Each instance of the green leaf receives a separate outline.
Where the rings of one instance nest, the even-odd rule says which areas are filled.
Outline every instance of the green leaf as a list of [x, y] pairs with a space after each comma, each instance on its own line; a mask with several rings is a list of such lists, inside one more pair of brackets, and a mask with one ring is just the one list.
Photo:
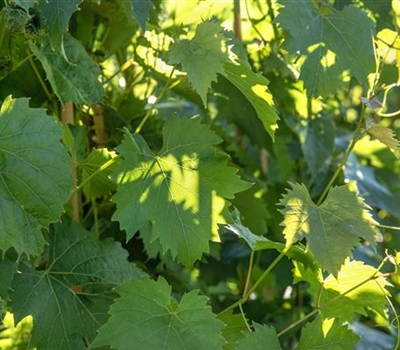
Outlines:
[[305, 236], [308, 240], [309, 248], [323, 268], [334, 274], [338, 272], [346, 257], [350, 256], [353, 248], [359, 244], [359, 236], [373, 243], [378, 230], [373, 226], [377, 223], [372, 219], [369, 208], [359, 196], [350, 190], [348, 186], [340, 186], [332, 188], [324, 201], [319, 207], [313, 202], [306, 187], [302, 184], [290, 183], [292, 188], [281, 199], [280, 204], [285, 208], [281, 211], [285, 216], [282, 224], [285, 228], [283, 232], [285, 236], [287, 245], [291, 245]]
[[45, 110], [29, 108], [27, 98], [15, 99], [7, 97], [0, 109], [0, 248], [4, 253], [9, 247], [14, 247], [18, 254], [23, 253], [37, 255], [41, 253], [45, 244], [41, 229], [47, 227], [51, 223], [58, 221], [64, 210], [63, 206], [68, 200], [72, 186], [72, 180], [70, 172], [70, 161], [66, 149], [59, 143], [63, 132], [56, 120], [46, 115]]
[[118, 162], [118, 158], [114, 159], [116, 155], [114, 152], [110, 152], [105, 148], [100, 149], [93, 149], [92, 151], [86, 159], [79, 163], [79, 166], [82, 170], [82, 178], [83, 190], [86, 196], [90, 198], [94, 198], [100, 196], [109, 192], [115, 188], [115, 184], [110, 180], [109, 176], [117, 170]]
[[77, 349], [87, 349], [87, 343], [92, 341], [99, 326], [106, 321], [108, 308], [112, 299], [111, 289], [116, 285], [133, 278], [139, 277], [142, 273], [131, 263], [127, 261], [127, 252], [123, 250], [119, 244], [110, 240], [104, 241], [99, 241], [90, 233], [77, 224], [69, 220], [54, 226], [49, 235], [49, 248], [48, 257], [43, 270], [37, 270], [22, 262], [12, 284], [11, 307], [17, 323], [27, 315], [32, 315], [34, 324], [30, 346], [36, 346], [41, 349]]
[[245, 339], [239, 340], [237, 350], [250, 350], [248, 349], [257, 350], [265, 350], [266, 348], [269, 350], [282, 350], [279, 341], [278, 337], [275, 330], [271, 327], [266, 326], [255, 323], [253, 323], [254, 328], [254, 332], [244, 332]]
[[123, 230], [127, 231], [127, 240], [150, 221], [152, 225], [151, 241], [159, 240], [165, 252], [170, 250], [173, 258], [177, 257], [178, 261], [191, 266], [203, 253], [209, 251], [208, 242], [213, 236], [218, 237], [218, 223], [224, 223], [223, 214], [227, 203], [224, 198], [233, 198], [235, 193], [249, 188], [250, 184], [240, 179], [236, 174], [237, 170], [226, 165], [228, 158], [226, 154], [216, 150], [213, 146], [221, 142], [220, 138], [197, 120], [181, 119], [174, 117], [166, 123], [163, 132], [163, 147], [157, 154], [152, 151], [140, 135], [127, 134], [121, 145], [117, 148], [123, 157], [117, 173], [114, 177], [118, 185], [117, 192], [112, 199], [118, 206], [113, 218], [119, 221]]
[[295, 283], [302, 281], [309, 283], [309, 291], [314, 298], [313, 303], [320, 308], [321, 312], [323, 318], [338, 318], [343, 322], [347, 321], [352, 322], [356, 313], [367, 316], [367, 310], [372, 309], [386, 319], [386, 308], [388, 292], [387, 287], [391, 286], [384, 277], [379, 277], [380, 273], [374, 267], [367, 265], [360, 261], [351, 261], [347, 259], [336, 277], [331, 274], [323, 278], [321, 270], [317, 273], [309, 269], [305, 269], [301, 264], [295, 262]]
[[160, 276], [157, 282], [147, 278], [143, 278], [131, 281], [117, 287], [116, 290], [120, 296], [112, 306], [110, 310], [111, 318], [99, 331], [97, 336], [91, 346], [96, 347], [108, 345], [119, 350], [131, 350], [134, 343], [135, 350], [162, 349], [182, 350], [186, 349], [201, 350], [207, 349], [212, 350], [220, 350], [224, 342], [223, 338], [220, 333], [224, 323], [217, 320], [206, 303], [208, 299], [204, 296], [199, 296], [195, 290], [183, 295], [179, 303], [171, 298], [171, 286]]
[[66, 53], [70, 62], [68, 62], [59, 54], [53, 51], [49, 45], [39, 48], [32, 44], [30, 46], [33, 52], [42, 64], [48, 79], [55, 93], [63, 103], [70, 100], [78, 103], [90, 105], [100, 101], [104, 93], [103, 87], [97, 79], [101, 72], [97, 64], [94, 63], [80, 42], [67, 33], [64, 37], [64, 45]]
[[276, 20], [284, 30], [289, 32], [285, 39], [284, 48], [295, 55], [299, 53], [305, 56], [305, 60], [302, 65], [300, 77], [303, 81], [308, 94], [312, 96], [321, 96], [325, 97], [336, 92], [339, 86], [343, 84], [343, 76], [348, 71], [362, 83], [366, 83], [368, 74], [374, 72], [375, 64], [372, 39], [374, 32], [374, 22], [361, 10], [353, 6], [348, 6], [340, 11], [323, 6], [318, 10], [312, 0], [301, 1], [279, 0], [285, 7], [280, 9]]
[[377, 124], [373, 124], [368, 130], [369, 135], [370, 134], [391, 149], [397, 158], [400, 158], [400, 142], [396, 137], [394, 131], [382, 125]]
[[352, 332], [347, 326], [344, 326], [340, 320], [331, 318], [329, 319], [322, 319], [321, 315], [318, 315], [312, 322], [307, 324], [302, 330], [299, 344], [298, 345], [297, 350], [312, 350], [310, 349], [332, 350], [353, 349], [359, 340], [359, 337]]
[[[239, 213], [235, 211], [232, 216], [233, 216], [234, 223], [225, 225], [225, 228], [235, 234], [239, 237], [245, 240], [251, 250], [255, 251], [273, 249], [282, 252], [285, 247], [285, 243], [275, 242], [270, 240], [263, 236], [253, 234], [247, 227], [243, 226], [241, 222]], [[304, 247], [300, 245], [295, 245], [297, 246], [292, 246], [286, 254], [290, 258], [300, 261], [306, 266], [315, 269], [316, 267], [315, 263], [314, 258]]]
[[51, 49], [62, 55], [66, 61], [67, 60], [71, 59], [72, 52], [68, 52], [64, 44], [65, 35], [68, 28], [69, 21], [73, 13], [78, 10], [78, 5], [84, 1], [82, 0], [71, 0], [67, 1], [61, 0], [54, 0], [50, 1], [39, 1], [39, 8], [41, 23], [42, 23], [41, 27], [45, 30], [48, 37]]
[[3, 299], [7, 299], [8, 297], [9, 290], [13, 276], [16, 273], [17, 269], [17, 262], [13, 260], [7, 255], [3, 257], [0, 256], [0, 282], [1, 280], [0, 289], [0, 300]]
[[254, 73], [247, 65], [243, 63], [238, 64], [228, 63], [223, 64], [224, 76], [244, 94], [254, 108], [265, 129], [274, 141], [274, 131], [278, 128], [277, 121], [279, 118], [275, 109], [273, 99], [268, 87], [269, 82], [266, 78], [259, 74]]
[[239, 340], [244, 338], [244, 332], [248, 329], [242, 314], [235, 314], [231, 311], [220, 314], [217, 318], [225, 324], [225, 326], [222, 330], [222, 335], [225, 339], [227, 343], [223, 345], [223, 350], [237, 350], [237, 343]]
[[224, 73], [223, 62], [227, 62], [228, 58], [227, 54], [223, 52], [223, 45], [227, 40], [222, 33], [222, 29], [219, 24], [211, 21], [201, 22], [197, 27], [195, 35], [191, 40], [184, 39], [172, 45], [169, 52], [170, 56], [169, 64], [180, 64], [182, 68], [187, 74], [189, 80], [201, 98], [204, 105], [207, 105], [207, 92], [211, 85], [212, 81], [216, 81], [218, 73]]
[[143, 30], [145, 30], [146, 22], [149, 17], [150, 13], [150, 11], [153, 7], [153, 3], [149, 0], [131, 0], [132, 5], [133, 9], [133, 14], [135, 18], [136, 18], [142, 29]]

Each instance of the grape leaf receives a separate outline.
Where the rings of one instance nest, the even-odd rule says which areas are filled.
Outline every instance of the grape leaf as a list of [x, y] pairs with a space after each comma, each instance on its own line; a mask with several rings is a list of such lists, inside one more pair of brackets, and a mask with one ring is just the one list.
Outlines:
[[251, 186], [236, 175], [237, 170], [226, 165], [228, 158], [226, 154], [216, 150], [213, 146], [221, 142], [220, 138], [197, 120], [181, 119], [174, 117], [166, 123], [163, 132], [163, 148], [157, 153], [152, 152], [140, 135], [127, 134], [121, 145], [117, 148], [124, 158], [120, 163], [115, 179], [118, 185], [117, 192], [112, 199], [118, 206], [113, 219], [118, 220], [122, 228], [128, 233], [127, 238], [131, 238], [137, 230], [145, 226], [148, 222], [152, 222], [151, 241], [159, 240], [165, 252], [170, 250], [173, 258], [189, 266], [205, 252], [209, 251], [208, 242], [213, 236], [217, 237], [218, 231], [217, 223], [224, 223], [225, 219], [221, 216], [227, 203], [224, 198], [233, 198], [235, 193], [246, 189]]
[[278, 126], [277, 121], [279, 118], [275, 109], [272, 95], [267, 87], [269, 83], [268, 79], [259, 74], [254, 73], [245, 63], [235, 64], [229, 62], [223, 65], [224, 72], [223, 75], [242, 92], [254, 108], [265, 129], [274, 141], [274, 133]]
[[45, 30], [48, 37], [51, 49], [63, 55], [64, 59], [69, 60], [71, 52], [66, 52], [64, 45], [64, 36], [68, 28], [69, 21], [73, 13], [78, 10], [78, 5], [84, 1], [82, 0], [71, 0], [67, 1], [61, 0], [54, 0], [50, 1], [39, 1], [39, 6], [40, 18], [42, 23], [41, 27]]
[[104, 148], [102, 149], [93, 149], [86, 159], [79, 163], [79, 166], [82, 170], [82, 178], [83, 190], [86, 196], [90, 198], [94, 198], [104, 194], [114, 189], [116, 185], [110, 180], [109, 176], [117, 170], [118, 158], [114, 159], [116, 155]]
[[382, 125], [377, 124], [373, 124], [368, 130], [369, 133], [381, 142], [391, 149], [397, 158], [400, 158], [400, 142], [396, 137], [394, 131]]
[[65, 102], [70, 100], [78, 103], [93, 104], [100, 101], [104, 93], [103, 87], [97, 79], [101, 72], [99, 67], [92, 60], [81, 43], [67, 33], [64, 37], [64, 43], [65, 51], [70, 61], [69, 63], [59, 54], [53, 51], [49, 45], [39, 48], [32, 44], [30, 46], [33, 52], [40, 61], [46, 73], [47, 78], [56, 94], [61, 101]]
[[[239, 237], [245, 240], [251, 250], [256, 251], [260, 250], [275, 249], [281, 253], [284, 249], [286, 244], [279, 242], [275, 242], [270, 240], [263, 236], [253, 234], [247, 227], [243, 226], [241, 222], [239, 213], [235, 210], [232, 215], [234, 223], [225, 225], [225, 228], [235, 234]], [[306, 266], [315, 269], [316, 265], [313, 256], [304, 247], [299, 244], [290, 248], [286, 255], [291, 258], [302, 262]]]
[[342, 325], [341, 321], [337, 319], [322, 319], [321, 315], [318, 315], [312, 322], [307, 324], [302, 330], [299, 344], [298, 345], [297, 350], [308, 350], [315, 349], [330, 350], [353, 349], [359, 340], [359, 337], [352, 332], [347, 326]]
[[225, 324], [225, 326], [222, 330], [222, 334], [226, 341], [226, 344], [223, 345], [223, 350], [237, 350], [237, 343], [239, 340], [244, 338], [244, 331], [248, 330], [247, 326], [242, 314], [235, 314], [231, 311], [220, 314], [217, 318]]
[[145, 30], [146, 22], [149, 17], [150, 10], [153, 8], [153, 3], [149, 0], [131, 0], [132, 5], [133, 9], [133, 14], [135, 18], [136, 18], [142, 29], [143, 30]]
[[271, 327], [266, 326], [255, 323], [253, 323], [254, 328], [254, 332], [244, 332], [245, 338], [239, 341], [237, 349], [240, 350], [250, 350], [248, 349], [257, 350], [264, 350], [268, 347], [268, 350], [282, 350], [279, 341], [278, 337], [275, 330]]
[[227, 39], [223, 36], [221, 27], [217, 23], [210, 21], [200, 23], [197, 27], [195, 35], [191, 40], [184, 39], [172, 45], [169, 52], [170, 56], [169, 64], [180, 64], [182, 68], [187, 74], [189, 80], [201, 98], [204, 105], [207, 105], [207, 92], [211, 85], [212, 81], [216, 81], [218, 73], [224, 73], [223, 63], [228, 61], [228, 55], [223, 52], [222, 48]]
[[97, 241], [92, 234], [70, 220], [66, 220], [62, 223], [54, 225], [49, 235], [49, 253], [44, 270], [37, 270], [31, 267], [29, 263], [21, 263], [12, 284], [11, 307], [17, 323], [29, 314], [33, 316], [34, 326], [29, 346], [36, 346], [41, 349], [77, 349], [87, 349], [86, 343], [92, 340], [98, 327], [106, 321], [108, 308], [112, 299], [111, 289], [116, 285], [128, 280], [143, 275], [135, 266], [127, 261], [127, 252], [123, 250], [119, 244], [110, 240], [104, 241]]
[[325, 7], [319, 11], [311, 0], [301, 1], [279, 0], [285, 6], [280, 9], [276, 20], [284, 30], [289, 32], [285, 39], [284, 48], [295, 55], [299, 53], [305, 56], [305, 60], [302, 65], [300, 77], [303, 81], [308, 94], [312, 96], [321, 96], [325, 97], [336, 92], [338, 86], [342, 84], [343, 76], [348, 70], [362, 83], [366, 82], [368, 74], [374, 72], [375, 64], [372, 40], [374, 29], [374, 22], [361, 10], [353, 6], [348, 6], [339, 11]]
[[[302, 281], [309, 283], [309, 292], [314, 298], [314, 305], [318, 299], [320, 311], [323, 318], [340, 318], [343, 323], [345, 321], [352, 322], [356, 313], [367, 316], [366, 310], [372, 309], [387, 319], [386, 311], [387, 297], [389, 293], [387, 289], [391, 284], [383, 277], [379, 277], [380, 272], [373, 267], [365, 264], [360, 261], [351, 261], [347, 259], [336, 277], [331, 274], [323, 278], [321, 270], [317, 272], [304, 268], [301, 263], [295, 262], [295, 283]], [[335, 298], [338, 298], [333, 302], [331, 301]]]
[[307, 237], [309, 248], [323, 268], [332, 273], [336, 274], [346, 257], [350, 256], [353, 248], [359, 244], [359, 236], [371, 242], [375, 240], [374, 236], [378, 233], [373, 225], [377, 223], [372, 219], [369, 208], [357, 194], [351, 191], [348, 186], [340, 186], [332, 188], [324, 201], [319, 207], [313, 202], [306, 187], [302, 184], [291, 183], [291, 188], [283, 197], [280, 202], [283, 207], [284, 220], [282, 223], [287, 246], [301, 239], [303, 235]]
[[133, 343], [135, 350], [164, 349], [182, 350], [186, 349], [201, 350], [207, 349], [212, 350], [220, 350], [224, 341], [220, 333], [223, 327], [223, 323], [215, 318], [210, 308], [206, 305], [207, 297], [199, 296], [195, 290], [183, 295], [179, 303], [171, 298], [171, 286], [160, 276], [157, 281], [143, 278], [127, 282], [117, 287], [116, 291], [120, 296], [110, 308], [111, 319], [100, 328], [97, 336], [91, 346], [95, 348], [108, 345], [119, 350], [131, 350]]
[[7, 97], [0, 110], [0, 248], [4, 253], [9, 247], [14, 247], [18, 254], [24, 253], [36, 255], [40, 254], [45, 244], [41, 229], [58, 220], [64, 210], [63, 206], [68, 200], [72, 186], [72, 180], [70, 172], [70, 161], [66, 150], [61, 144], [62, 131], [56, 120], [46, 115], [45, 110], [29, 108], [27, 98], [15, 99]]

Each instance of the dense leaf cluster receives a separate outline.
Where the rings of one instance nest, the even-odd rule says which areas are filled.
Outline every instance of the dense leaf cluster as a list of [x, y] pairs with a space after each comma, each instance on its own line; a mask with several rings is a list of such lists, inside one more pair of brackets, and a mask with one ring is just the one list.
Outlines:
[[400, 75], [400, 6], [397, 1], [273, 0], [262, 1], [58, 0], [0, 0], [0, 349], [31, 348], [46, 349], [196, 349], [200, 350], [295, 349], [384, 349], [399, 346], [400, 244], [400, 160], [398, 83]]

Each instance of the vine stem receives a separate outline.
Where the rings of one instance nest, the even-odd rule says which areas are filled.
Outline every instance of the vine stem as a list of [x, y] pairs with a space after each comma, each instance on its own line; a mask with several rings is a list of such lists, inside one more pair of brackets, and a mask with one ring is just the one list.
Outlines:
[[180, 83], [180, 80], [179, 80], [175, 82], [170, 85], [170, 82], [172, 78], [173, 74], [175, 70], [174, 66], [168, 78], [166, 83], [158, 96], [156, 100], [151, 106], [147, 112], [139, 125], [136, 129], [134, 133], [135, 134], [136, 134], [140, 133], [141, 129], [148, 119], [152, 114], [155, 108], [159, 102], [164, 96], [168, 90], [172, 89], [175, 86]]
[[[241, 299], [232, 304], [220, 312], [218, 315], [219, 316], [227, 312], [236, 308], [237, 307], [241, 308], [241, 307], [249, 298], [251, 294], [255, 291], [265, 278], [279, 262], [286, 254], [289, 250], [291, 246], [286, 246], [282, 251], [272, 262], [268, 267], [258, 279], [251, 288], [248, 288], [247, 282], [246, 280], [246, 285], [245, 290], [242, 297], [241, 298]], [[249, 271], [251, 274], [251, 268], [252, 270], [251, 263], [249, 267]], [[250, 256], [250, 260], [252, 260], [252, 256]], [[246, 290], [247, 286], [248, 290]], [[248, 275], [249, 277], [249, 272]]]
[[343, 167], [347, 161], [350, 155], [359, 139], [359, 137], [361, 133], [361, 129], [364, 119], [365, 107], [363, 107], [360, 115], [354, 135], [350, 144], [346, 151], [346, 152], [341, 162], [337, 168], [335, 172], [326, 186], [323, 191], [316, 204], [318, 206], [322, 203], [333, 184], [338, 176], [342, 170]]

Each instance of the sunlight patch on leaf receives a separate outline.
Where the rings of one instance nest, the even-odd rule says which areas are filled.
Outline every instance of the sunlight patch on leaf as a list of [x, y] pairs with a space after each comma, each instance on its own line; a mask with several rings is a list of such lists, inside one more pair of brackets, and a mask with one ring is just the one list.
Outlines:
[[400, 142], [396, 137], [395, 132], [389, 128], [379, 124], [372, 124], [372, 126], [368, 129], [368, 133], [370, 134], [384, 144], [390, 149], [391, 149], [397, 158], [400, 158]]

